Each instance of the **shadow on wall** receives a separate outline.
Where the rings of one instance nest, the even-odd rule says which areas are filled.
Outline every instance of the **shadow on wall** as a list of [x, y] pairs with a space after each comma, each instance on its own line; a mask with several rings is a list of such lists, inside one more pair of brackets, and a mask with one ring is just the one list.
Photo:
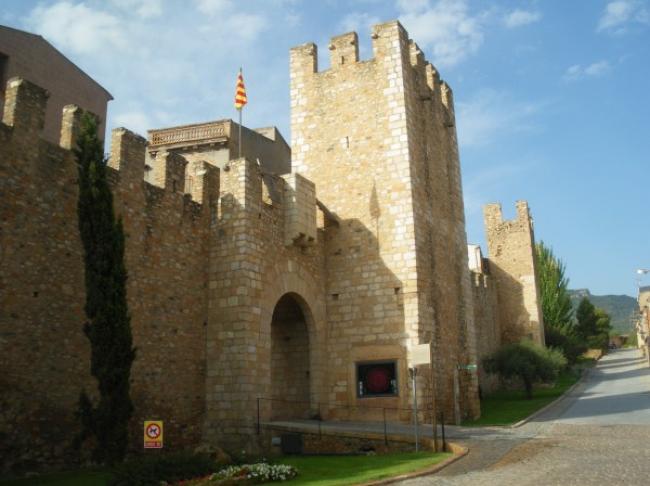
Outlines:
[[530, 314], [526, 308], [524, 302], [524, 286], [520, 281], [504, 270], [494, 261], [490, 260], [490, 272], [496, 282], [498, 299], [498, 315], [501, 334], [501, 341], [503, 344], [517, 342], [524, 338], [534, 339], [534, 336], [530, 327]]
[[[77, 227], [77, 172], [74, 157], [69, 149], [75, 136], [74, 122], [80, 110], [64, 110], [61, 145], [53, 144], [39, 137], [47, 99], [43, 89], [25, 81], [17, 81], [7, 90], [8, 100], [0, 130], [0, 232], [3, 257], [0, 261], [0, 364], [3, 374], [0, 392], [8, 414], [0, 416], [2, 468], [37, 470], [75, 460], [69, 446], [80, 425], [74, 415], [82, 388], [93, 394], [97, 385], [90, 375], [89, 343], [83, 332], [84, 285], [82, 248]], [[185, 194], [178, 168], [168, 160], [162, 161], [167, 169], [163, 188], [144, 183], [144, 139], [121, 128], [113, 133], [108, 175], [113, 190], [116, 212], [123, 217], [126, 237], [125, 259], [129, 277], [127, 292], [134, 342], [138, 350], [132, 371], [132, 396], [135, 407], [131, 430], [133, 448], [141, 449], [142, 419], [165, 419], [166, 447], [189, 447], [200, 441], [205, 401], [205, 345], [207, 298], [207, 243], [209, 224], [208, 210]], [[176, 186], [170, 179], [179, 175]]]

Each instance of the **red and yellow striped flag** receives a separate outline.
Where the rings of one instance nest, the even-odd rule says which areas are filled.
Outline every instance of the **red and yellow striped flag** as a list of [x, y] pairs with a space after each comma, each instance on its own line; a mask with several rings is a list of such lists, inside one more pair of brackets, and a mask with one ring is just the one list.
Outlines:
[[237, 80], [235, 99], [235, 108], [240, 111], [243, 107], [243, 106], [247, 104], [247, 97], [241, 67], [238, 75]]

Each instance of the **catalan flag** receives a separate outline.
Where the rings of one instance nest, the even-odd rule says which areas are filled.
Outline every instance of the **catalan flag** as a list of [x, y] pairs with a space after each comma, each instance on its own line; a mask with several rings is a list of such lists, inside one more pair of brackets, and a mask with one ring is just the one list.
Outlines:
[[241, 67], [238, 75], [237, 80], [235, 99], [235, 108], [240, 111], [243, 107], [243, 106], [247, 104], [247, 97], [243, 77], [242, 70]]

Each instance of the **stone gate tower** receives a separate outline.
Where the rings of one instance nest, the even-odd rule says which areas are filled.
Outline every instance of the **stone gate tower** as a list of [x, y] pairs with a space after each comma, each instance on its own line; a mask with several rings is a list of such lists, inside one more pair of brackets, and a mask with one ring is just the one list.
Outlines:
[[475, 375], [462, 370], [464, 365], [476, 362], [470, 280], [467, 270], [466, 236], [452, 92], [397, 20], [374, 26], [372, 32], [373, 58], [360, 62], [357, 33], [349, 33], [333, 38], [329, 44], [331, 68], [318, 72], [316, 44], [308, 43], [291, 50], [291, 99], [292, 169], [316, 183], [318, 199], [343, 222], [326, 239], [329, 346], [331, 362], [342, 364], [334, 369], [329, 403], [368, 404], [357, 389], [359, 363], [397, 360], [400, 389], [399, 397], [373, 399], [382, 406], [409, 407], [410, 400], [406, 367], [411, 365], [413, 345], [431, 343], [433, 374], [425, 366], [420, 370], [422, 399], [431, 411], [436, 407], [450, 417], [478, 415], [477, 384]]

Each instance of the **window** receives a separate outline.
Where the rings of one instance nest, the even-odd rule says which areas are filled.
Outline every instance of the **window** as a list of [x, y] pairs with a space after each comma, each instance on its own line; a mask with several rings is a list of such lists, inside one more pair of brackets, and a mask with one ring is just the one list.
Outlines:
[[8, 62], [8, 57], [0, 51], [0, 108], [3, 102], [7, 79], [6, 78], [7, 74]]
[[359, 398], [394, 396], [398, 396], [398, 388], [396, 366], [396, 361], [383, 361], [379, 362], [375, 362], [357, 363], [357, 394]]

